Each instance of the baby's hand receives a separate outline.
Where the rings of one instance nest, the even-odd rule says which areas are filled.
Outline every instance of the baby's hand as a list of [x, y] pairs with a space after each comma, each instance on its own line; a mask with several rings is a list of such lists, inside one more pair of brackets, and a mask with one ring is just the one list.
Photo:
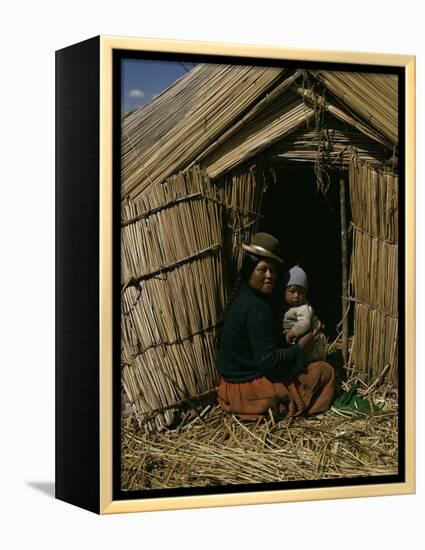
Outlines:
[[291, 329], [287, 331], [286, 330], [285, 337], [288, 344], [292, 344], [295, 342], [296, 338], [296, 336], [294, 332]]

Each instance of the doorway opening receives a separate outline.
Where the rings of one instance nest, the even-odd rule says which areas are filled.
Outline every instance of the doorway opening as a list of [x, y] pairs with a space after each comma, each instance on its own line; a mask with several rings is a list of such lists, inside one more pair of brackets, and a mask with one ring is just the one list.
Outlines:
[[[278, 167], [274, 166], [275, 182], [268, 187], [263, 204], [263, 218], [259, 230], [270, 232], [279, 239], [281, 246], [281, 255], [284, 260], [284, 267], [288, 269], [298, 263], [307, 273], [309, 285], [308, 298], [318, 316], [324, 325], [326, 333], [330, 339], [335, 338], [338, 332], [337, 326], [342, 317], [341, 290], [342, 280], [340, 203], [339, 194], [339, 181], [337, 175], [333, 179], [325, 197], [322, 192], [317, 190], [315, 173], [312, 166], [289, 162]], [[351, 256], [350, 245], [347, 258]]]

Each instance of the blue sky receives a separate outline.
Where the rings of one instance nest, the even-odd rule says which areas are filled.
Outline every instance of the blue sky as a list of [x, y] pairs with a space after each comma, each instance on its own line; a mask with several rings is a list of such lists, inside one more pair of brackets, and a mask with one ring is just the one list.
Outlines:
[[121, 111], [123, 114], [140, 107], [147, 103], [194, 67], [192, 63], [188, 62], [183, 63], [171, 61], [159, 61], [132, 59], [124, 59], [122, 62], [122, 80]]

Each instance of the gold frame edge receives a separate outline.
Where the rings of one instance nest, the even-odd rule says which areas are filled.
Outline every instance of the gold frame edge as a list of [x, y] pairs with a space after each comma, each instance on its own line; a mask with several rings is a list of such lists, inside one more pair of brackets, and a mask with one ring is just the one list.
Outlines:
[[416, 360], [415, 351], [416, 339], [415, 335], [416, 303], [416, 281], [415, 277], [416, 263], [415, 253], [416, 247], [415, 225], [416, 221], [415, 208], [416, 164], [416, 122], [415, 118], [416, 108], [416, 57], [411, 57], [405, 65], [405, 138], [406, 142], [405, 171], [406, 192], [405, 203], [405, 312], [405, 442], [406, 464], [406, 484], [411, 488], [411, 492], [415, 492], [416, 482], [415, 478], [416, 464], [415, 456], [416, 448], [415, 438], [416, 432], [415, 403], [415, 372]]
[[112, 225], [113, 188], [112, 143], [113, 132], [112, 101], [112, 47], [100, 37], [99, 107], [100, 111], [99, 128], [100, 163], [99, 172], [100, 176], [99, 180], [99, 402], [100, 406], [99, 415], [99, 444], [100, 448], [99, 465], [100, 486], [99, 503], [101, 513], [112, 503], [113, 457], [113, 422], [112, 417], [113, 359], [112, 338], [113, 334], [112, 255], [113, 244]]
[[[99, 243], [99, 393], [100, 402], [99, 433], [100, 484], [99, 505], [101, 514], [260, 504], [286, 502], [410, 494], [415, 492], [415, 226], [415, 56], [397, 54], [331, 51], [265, 46], [106, 36], [100, 36], [100, 90], [99, 94], [100, 124]], [[405, 388], [406, 408], [406, 475], [404, 483], [362, 485], [325, 488], [299, 489], [213, 495], [121, 500], [113, 502], [112, 495], [113, 454], [112, 449], [112, 55], [114, 49], [120, 49], [216, 55], [362, 64], [405, 67], [406, 74], [406, 268], [406, 318], [405, 329], [406, 355], [406, 384]]]

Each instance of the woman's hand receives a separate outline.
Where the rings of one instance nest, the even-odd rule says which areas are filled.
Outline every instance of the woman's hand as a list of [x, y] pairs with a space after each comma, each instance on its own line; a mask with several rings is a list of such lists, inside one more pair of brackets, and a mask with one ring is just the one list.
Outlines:
[[317, 334], [317, 331], [313, 331], [306, 334], [299, 339], [297, 343], [303, 350], [309, 347], [312, 343], [314, 339]]

